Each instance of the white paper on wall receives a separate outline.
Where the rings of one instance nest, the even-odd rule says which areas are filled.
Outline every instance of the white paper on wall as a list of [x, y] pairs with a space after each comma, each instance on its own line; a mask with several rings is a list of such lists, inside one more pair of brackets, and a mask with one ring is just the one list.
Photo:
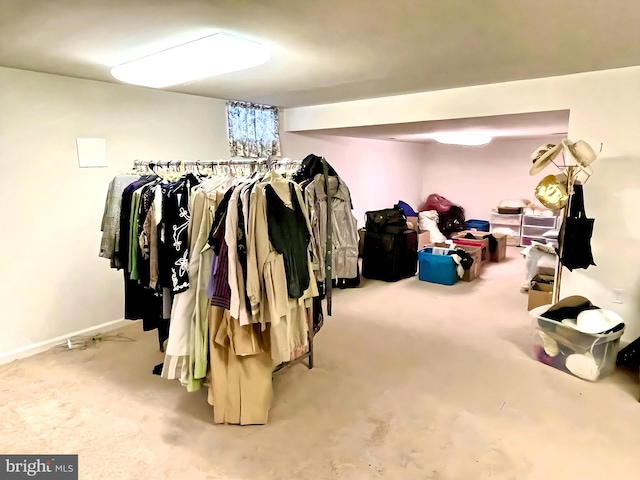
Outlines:
[[106, 147], [106, 140], [101, 138], [77, 138], [78, 163], [80, 168], [103, 167], [108, 167]]

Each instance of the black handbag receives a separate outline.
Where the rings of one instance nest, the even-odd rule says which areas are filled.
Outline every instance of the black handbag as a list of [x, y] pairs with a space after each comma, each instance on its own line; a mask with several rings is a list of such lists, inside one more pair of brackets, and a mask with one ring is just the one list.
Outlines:
[[571, 204], [570, 215], [566, 218], [566, 222], [562, 227], [563, 233], [560, 238], [563, 238], [562, 254], [560, 259], [561, 263], [571, 271], [576, 268], [581, 269], [587, 269], [589, 266], [596, 265], [593, 258], [591, 246], [591, 240], [593, 232], [595, 219], [587, 218], [584, 205], [584, 197], [583, 186], [578, 184], [574, 186], [574, 191]]
[[399, 233], [405, 230], [407, 226], [407, 220], [403, 210], [399, 208], [391, 208], [375, 211], [370, 211], [365, 213], [365, 227], [367, 232], [376, 233]]
[[454, 233], [466, 230], [465, 229], [465, 218], [463, 209], [453, 205], [446, 213], [439, 215], [438, 228], [448, 239]]

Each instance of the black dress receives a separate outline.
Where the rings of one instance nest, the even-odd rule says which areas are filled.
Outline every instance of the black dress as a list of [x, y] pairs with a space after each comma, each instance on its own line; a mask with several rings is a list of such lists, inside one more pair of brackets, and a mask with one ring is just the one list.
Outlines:
[[163, 217], [165, 224], [165, 242], [167, 262], [164, 268], [168, 267], [169, 280], [168, 284], [173, 294], [184, 292], [189, 288], [188, 266], [189, 262], [189, 243], [188, 228], [190, 220], [190, 209], [189, 198], [191, 188], [199, 183], [195, 176], [187, 174], [176, 182], [163, 187]]
[[269, 238], [275, 250], [283, 255], [289, 298], [299, 299], [309, 287], [310, 279], [308, 260], [308, 247], [310, 240], [310, 235], [306, 221], [295, 190], [294, 183], [289, 183], [292, 208], [288, 207], [281, 199], [270, 184], [265, 189]]

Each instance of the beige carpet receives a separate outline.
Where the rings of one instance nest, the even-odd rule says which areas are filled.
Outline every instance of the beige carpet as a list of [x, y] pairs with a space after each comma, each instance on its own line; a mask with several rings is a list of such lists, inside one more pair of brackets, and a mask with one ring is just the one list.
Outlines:
[[637, 400], [637, 376], [621, 371], [593, 385], [530, 359], [531, 338], [525, 295], [519, 292], [525, 264], [511, 248], [509, 261], [485, 269], [482, 280], [447, 288], [411, 279], [392, 284], [368, 281], [359, 289], [336, 293], [333, 315], [317, 338], [316, 368], [311, 371], [300, 365], [278, 374], [275, 381], [276, 400], [268, 426], [255, 427], [220, 426], [211, 424], [212, 413], [204, 392], [188, 394], [178, 384], [151, 375], [152, 366], [161, 361], [155, 333], [141, 333], [138, 323], [123, 329], [136, 343], [107, 343], [82, 351], [54, 351], [0, 367], [0, 452], [5, 453], [80, 453], [80, 479], [288, 479], [434, 479], [443, 480], [504, 479], [636, 479], [640, 470], [640, 406]]

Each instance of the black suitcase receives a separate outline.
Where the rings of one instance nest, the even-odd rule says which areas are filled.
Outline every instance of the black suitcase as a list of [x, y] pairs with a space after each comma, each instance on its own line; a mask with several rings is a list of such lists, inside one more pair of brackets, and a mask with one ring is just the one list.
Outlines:
[[370, 279], [389, 281], [394, 281], [414, 276], [417, 271], [417, 258], [418, 236], [416, 230], [406, 230], [400, 233], [377, 233], [367, 232], [365, 236], [363, 254], [363, 277]]

